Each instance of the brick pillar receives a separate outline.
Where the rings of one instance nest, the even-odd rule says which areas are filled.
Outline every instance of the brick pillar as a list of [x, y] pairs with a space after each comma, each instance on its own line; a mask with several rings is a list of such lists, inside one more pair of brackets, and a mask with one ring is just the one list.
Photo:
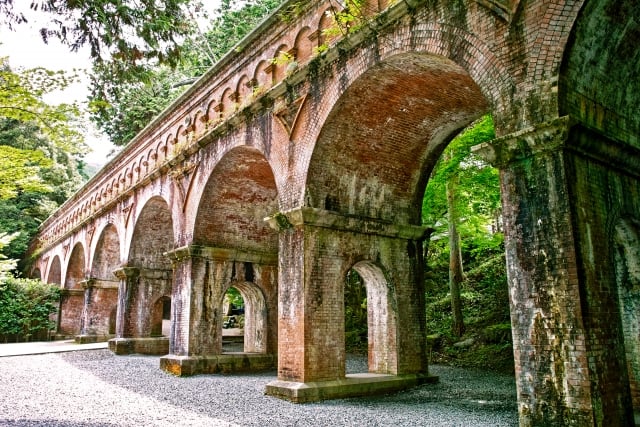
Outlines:
[[370, 373], [384, 374], [389, 381], [397, 381], [394, 385], [386, 384], [384, 391], [398, 390], [426, 380], [428, 373], [425, 350], [424, 293], [417, 246], [424, 233], [421, 227], [397, 225], [366, 218], [347, 217], [334, 212], [306, 207], [275, 215], [268, 219], [271, 226], [280, 230], [278, 321], [278, 381], [267, 385], [267, 394], [299, 402], [330, 398], [372, 394], [382, 391], [361, 378], [345, 377], [344, 298], [345, 277], [350, 268], [356, 268], [367, 284], [367, 296], [370, 289], [376, 296], [370, 299], [374, 316], [370, 324], [370, 350], [375, 352], [374, 358], [370, 355]]
[[[274, 365], [274, 358], [272, 354], [263, 353], [247, 354], [222, 354], [222, 303], [225, 291], [231, 285], [240, 287], [248, 282], [262, 282], [269, 279], [269, 267], [257, 269], [266, 274], [256, 277], [253, 268], [249, 271], [245, 271], [245, 265], [260, 262], [275, 263], [275, 256], [271, 254], [260, 254], [228, 249], [190, 245], [165, 254], [173, 261], [174, 275], [172, 301], [172, 329], [169, 354], [161, 359], [161, 368], [176, 375], [191, 375], [199, 373], [233, 372], [272, 369]], [[277, 332], [273, 329], [267, 331], [265, 348], [274, 347], [274, 343], [277, 339]]]
[[86, 335], [95, 333], [92, 329], [90, 323], [90, 316], [91, 308], [92, 294], [94, 290], [95, 279], [89, 278], [89, 279], [79, 282], [79, 284], [84, 290], [84, 302], [82, 314], [81, 323], [80, 335]]
[[125, 267], [114, 270], [114, 275], [119, 279], [118, 298], [116, 317], [116, 338], [127, 338], [134, 337], [135, 329], [132, 317], [132, 304], [136, 296], [140, 273], [140, 269], [133, 267]]
[[[574, 192], [576, 176], [575, 160], [580, 155], [569, 145], [570, 121], [565, 117], [493, 141], [475, 148], [476, 152], [500, 168], [506, 251], [520, 425], [533, 426], [600, 425], [609, 413], [611, 425], [633, 425], [632, 415], [623, 408], [612, 408], [608, 403], [628, 393], [626, 374], [612, 365], [601, 366], [596, 362], [601, 356], [602, 347], [619, 345], [615, 332], [608, 343], [595, 341], [592, 326], [596, 323], [619, 323], [619, 314], [597, 309], [586, 295], [590, 286], [607, 286], [603, 283], [590, 283], [585, 278], [579, 229], [583, 225], [576, 222], [577, 208], [580, 204], [579, 195]], [[610, 387], [602, 384], [609, 381], [613, 383]], [[612, 356], [619, 357], [614, 350]]]

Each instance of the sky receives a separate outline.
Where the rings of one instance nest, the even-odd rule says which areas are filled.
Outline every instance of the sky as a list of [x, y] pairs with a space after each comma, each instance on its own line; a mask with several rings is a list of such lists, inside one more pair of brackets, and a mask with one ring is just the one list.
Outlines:
[[[12, 32], [0, 25], [0, 56], [8, 56], [10, 65], [14, 69], [25, 68], [44, 67], [50, 70], [90, 70], [90, 56], [87, 48], [75, 53], [55, 40], [50, 40], [47, 45], [41, 40], [38, 29], [46, 26], [48, 20], [47, 16], [40, 16], [29, 11], [28, 6], [30, 2], [22, 0], [14, 2], [16, 9], [23, 11], [28, 17], [29, 23], [16, 26]], [[84, 157], [86, 163], [102, 165], [111, 159], [107, 155], [116, 148], [87, 121], [90, 127], [85, 137], [86, 141], [92, 151]], [[50, 103], [61, 102], [85, 102], [89, 93], [88, 86], [88, 78], [71, 86], [63, 92], [54, 94], [44, 100]], [[210, 10], [214, 10], [219, 1], [205, 0], [206, 8]], [[80, 75], [84, 74], [80, 71]]]
[[[53, 70], [59, 70], [72, 71], [73, 69], [84, 70], [90, 69], [89, 52], [85, 50], [73, 53], [66, 47], [54, 40], [50, 40], [48, 44], [44, 44], [39, 35], [38, 29], [42, 27], [42, 20], [31, 14], [29, 23], [17, 26], [12, 32], [0, 25], [0, 56], [8, 56], [10, 65], [14, 69], [22, 68], [27, 69], [41, 66]], [[106, 137], [100, 135], [98, 131], [90, 128], [88, 134], [84, 136], [91, 150], [85, 157], [86, 162], [100, 165], [104, 164], [109, 160], [108, 153], [115, 148]], [[84, 80], [71, 86], [62, 93], [56, 93], [45, 99], [48, 103], [80, 101], [85, 102], [89, 92], [87, 86], [88, 79]], [[15, 2], [24, 6], [29, 2]]]

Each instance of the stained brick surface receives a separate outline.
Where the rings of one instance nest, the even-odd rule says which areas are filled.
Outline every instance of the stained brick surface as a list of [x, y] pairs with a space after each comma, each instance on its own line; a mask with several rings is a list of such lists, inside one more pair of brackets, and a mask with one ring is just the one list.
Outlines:
[[[118, 274], [117, 336], [143, 339], [156, 330], [158, 301], [171, 297], [173, 323], [168, 350], [174, 359], [221, 352], [220, 298], [232, 284], [260, 308], [262, 296], [268, 315], [250, 326], [251, 349], [278, 354], [278, 376], [281, 381], [322, 381], [344, 377], [343, 282], [349, 268], [360, 271], [376, 308], [371, 314], [370, 370], [395, 374], [425, 372], [424, 294], [419, 247], [421, 200], [429, 173], [449, 139], [479, 116], [491, 112], [499, 139], [481, 150], [500, 169], [521, 425], [633, 425], [632, 400], [638, 405], [640, 366], [638, 350], [638, 265], [640, 146], [638, 119], [639, 70], [637, 2], [631, 0], [547, 1], [499, 0], [366, 2], [371, 19], [350, 37], [327, 40], [320, 30], [330, 26], [326, 13], [335, 1], [308, 2], [291, 20], [274, 15], [184, 94], [43, 225], [31, 248], [33, 267], [51, 282], [72, 288], [92, 276], [105, 281], [113, 267]], [[104, 288], [71, 289], [64, 298], [61, 325], [74, 330], [76, 312], [108, 314], [96, 306], [113, 303]], [[272, 64], [281, 50], [295, 56], [295, 64]], [[165, 348], [145, 340], [145, 345], [122, 342], [126, 348]], [[318, 57], [312, 48], [327, 41], [331, 49]]]

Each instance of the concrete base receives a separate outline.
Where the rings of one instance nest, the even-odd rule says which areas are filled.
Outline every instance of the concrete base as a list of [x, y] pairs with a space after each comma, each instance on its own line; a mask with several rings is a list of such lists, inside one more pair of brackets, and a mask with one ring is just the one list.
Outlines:
[[297, 403], [303, 403], [334, 399], [392, 393], [426, 383], [438, 383], [439, 377], [426, 374], [390, 375], [365, 373], [346, 375], [345, 379], [304, 383], [278, 380], [268, 383], [264, 394]]
[[256, 353], [223, 353], [225, 354], [200, 356], [185, 356], [167, 355], [160, 358], [160, 368], [165, 371], [174, 375], [181, 376], [188, 376], [198, 374], [231, 373], [242, 372], [254, 372], [275, 369], [277, 362], [276, 355]]
[[77, 344], [86, 344], [93, 343], [106, 342], [114, 338], [114, 335], [77, 335], [74, 339]]
[[168, 337], [151, 337], [149, 338], [118, 338], [110, 339], [108, 342], [109, 349], [114, 353], [118, 355], [125, 355], [137, 353], [139, 354], [158, 355], [166, 355], [169, 351], [169, 341]]

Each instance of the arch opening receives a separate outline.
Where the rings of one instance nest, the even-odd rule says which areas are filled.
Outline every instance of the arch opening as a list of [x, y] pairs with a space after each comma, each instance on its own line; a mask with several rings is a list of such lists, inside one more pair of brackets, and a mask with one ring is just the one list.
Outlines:
[[305, 201], [309, 206], [340, 213], [400, 223], [420, 225], [422, 199], [428, 176], [445, 146], [461, 129], [488, 112], [490, 106], [478, 86], [464, 69], [449, 59], [429, 54], [410, 53], [396, 55], [374, 66], [357, 79], [343, 94], [331, 111], [322, 129], [312, 155], [307, 178]]
[[[255, 283], [235, 281], [229, 286], [225, 292], [220, 312], [224, 316], [221, 323], [223, 342], [223, 353], [234, 353], [238, 352], [251, 353], [267, 353], [267, 308], [265, 296], [261, 290]], [[240, 337], [242, 337], [242, 346], [240, 346]]]
[[119, 302], [130, 313], [121, 315], [126, 316], [117, 320], [123, 323], [123, 335], [130, 337], [138, 338], [162, 333], [162, 317], [163, 309], [162, 297], [172, 295], [173, 273], [171, 262], [164, 254], [174, 249], [174, 241], [173, 220], [170, 208], [163, 198], [157, 196], [150, 199], [142, 209], [135, 224], [128, 258], [127, 267], [134, 268], [137, 272], [135, 277], [125, 279], [135, 281], [135, 286], [131, 283], [127, 283], [127, 287], [132, 287], [133, 292], [127, 295], [119, 296], [128, 300]]
[[350, 345], [355, 345], [355, 351], [365, 351], [367, 355], [367, 372], [381, 374], [397, 374], [397, 348], [395, 342], [397, 322], [394, 309], [390, 305], [389, 289], [388, 282], [382, 270], [374, 263], [367, 261], [361, 261], [354, 265], [347, 273], [345, 280], [344, 294], [345, 320], [345, 342], [348, 352]]
[[59, 256], [55, 255], [53, 258], [49, 267], [49, 270], [47, 278], [47, 283], [52, 284], [62, 285], [61, 276], [61, 264]]

